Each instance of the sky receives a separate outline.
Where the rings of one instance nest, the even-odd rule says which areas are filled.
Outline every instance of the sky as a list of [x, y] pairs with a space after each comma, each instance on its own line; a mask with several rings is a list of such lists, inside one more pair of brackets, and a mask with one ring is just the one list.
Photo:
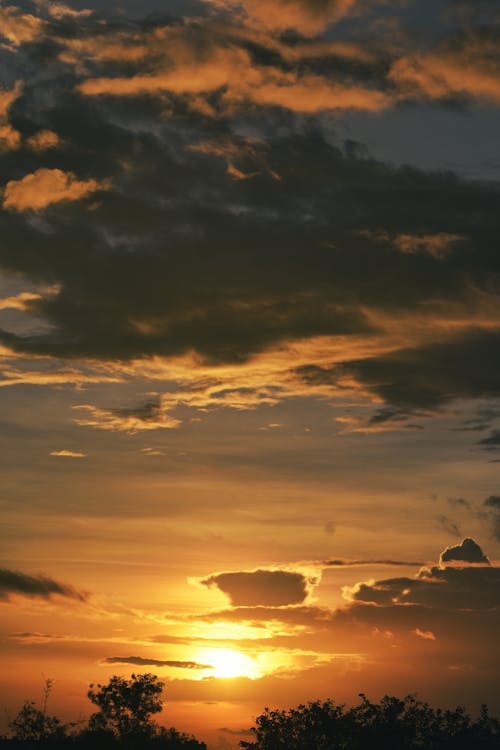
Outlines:
[[474, 714], [484, 702], [500, 714], [498, 633], [500, 612], [500, 255], [500, 10], [495, 0], [77, 0], [7, 0], [0, 5], [0, 454], [2, 458], [0, 578], [1, 732], [27, 699], [42, 702], [44, 679], [54, 680], [48, 709], [70, 722], [89, 716], [88, 684], [150, 671], [166, 683], [162, 724], [193, 733], [215, 750], [235, 748], [264, 706], [284, 708], [322, 697], [353, 704], [361, 691], [371, 698], [412, 693], [439, 706], [463, 704]]

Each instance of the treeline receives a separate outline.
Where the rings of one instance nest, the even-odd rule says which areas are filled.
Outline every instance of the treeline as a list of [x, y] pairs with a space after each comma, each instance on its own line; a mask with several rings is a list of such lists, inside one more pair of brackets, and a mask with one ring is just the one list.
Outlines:
[[[483, 706], [478, 718], [473, 718], [460, 706], [452, 710], [434, 708], [410, 695], [402, 699], [387, 695], [379, 703], [372, 703], [362, 693], [359, 705], [348, 708], [331, 700], [311, 702], [288, 710], [264, 710], [251, 730], [252, 740], [238, 743], [243, 750], [500, 750], [500, 722], [489, 715], [487, 707]], [[43, 706], [39, 709], [34, 702], [26, 702], [10, 724], [8, 734], [0, 738], [0, 749], [5, 750], [132, 750], [206, 750], [206, 745], [191, 735], [159, 726], [151, 718], [163, 709], [163, 685], [154, 674], [131, 675], [130, 681], [115, 675], [104, 685], [90, 685], [87, 697], [98, 709], [83, 727], [80, 722], [65, 724], [46, 710], [52, 684], [50, 680], [46, 682]]]
[[38, 750], [50, 749], [57, 750], [104, 750], [108, 748], [121, 750], [206, 750], [206, 744], [173, 728], [160, 727], [151, 717], [162, 711], [163, 705], [162, 695], [164, 685], [155, 675], [149, 674], [132, 675], [130, 680], [114, 675], [106, 685], [91, 684], [86, 697], [99, 709], [90, 716], [87, 724], [83, 726], [81, 722], [63, 723], [56, 717], [47, 712], [47, 703], [52, 687], [52, 680], [45, 681], [43, 708], [38, 708], [34, 702], [27, 701], [9, 724], [9, 733], [0, 739], [0, 748], [7, 750]]
[[371, 703], [366, 696], [361, 694], [361, 703], [349, 709], [330, 700], [323, 702], [317, 701], [288, 710], [271, 711], [267, 708], [256, 720], [256, 725], [252, 730], [254, 741], [240, 741], [240, 746], [246, 750], [500, 750], [500, 722], [489, 715], [487, 707], [483, 705], [478, 719], [472, 719], [461, 706], [453, 710], [435, 709], [411, 696], [400, 699], [387, 695], [378, 703]]

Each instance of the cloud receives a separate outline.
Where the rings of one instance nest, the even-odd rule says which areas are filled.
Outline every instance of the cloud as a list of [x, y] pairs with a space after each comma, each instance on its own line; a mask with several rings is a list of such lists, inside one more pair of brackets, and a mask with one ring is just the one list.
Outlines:
[[461, 544], [446, 548], [440, 555], [440, 565], [450, 562], [456, 563], [489, 564], [488, 557], [484, 555], [478, 544], [472, 538], [468, 537], [463, 540]]
[[18, 46], [35, 40], [42, 32], [45, 25], [43, 20], [38, 17], [28, 13], [24, 13], [18, 8], [13, 5], [7, 5], [0, 9], [0, 34], [14, 46]]
[[219, 573], [197, 580], [198, 583], [209, 588], [215, 588], [229, 596], [232, 606], [273, 606], [277, 607], [300, 604], [305, 601], [313, 589], [319, 582], [319, 577], [302, 573], [282, 570], [274, 570], [258, 569], [251, 571], [240, 571]]
[[406, 567], [422, 567], [425, 563], [421, 561], [408, 561], [404, 560], [382, 559], [362, 560], [356, 559], [352, 560], [348, 559], [335, 559], [331, 560], [326, 560], [323, 564], [327, 566], [338, 567], [355, 567], [368, 565], [369, 566]]
[[495, 397], [500, 391], [500, 384], [495, 374], [495, 366], [490, 357], [500, 341], [500, 333], [496, 330], [482, 330], [473, 328], [448, 339], [413, 348], [404, 349], [361, 361], [346, 364], [346, 369], [359, 380], [362, 385], [375, 393], [386, 402], [401, 407], [403, 411], [439, 407], [454, 399], [463, 398]]
[[5, 150], [3, 151], [15, 150], [19, 148], [21, 144], [21, 137], [19, 132], [14, 129], [10, 124], [0, 126], [0, 151]]
[[496, 450], [500, 445], [500, 430], [492, 430], [490, 434], [484, 438], [477, 442], [477, 445], [483, 446], [485, 450]]
[[56, 457], [79, 458], [84, 458], [88, 454], [81, 452], [75, 451], [63, 449], [64, 450], [52, 451], [49, 455]]
[[497, 540], [500, 540], [500, 496], [492, 495], [487, 498], [484, 502], [483, 505], [491, 521], [491, 529], [493, 537]]
[[28, 145], [34, 150], [40, 152], [55, 148], [60, 145], [61, 141], [57, 134], [53, 131], [49, 130], [41, 130], [28, 138], [27, 141]]
[[78, 90], [85, 96], [103, 96], [130, 97], [145, 95], [160, 95], [164, 92], [176, 94], [197, 95], [223, 90], [220, 104], [225, 109], [245, 108], [248, 103], [266, 106], [277, 106], [298, 113], [316, 113], [324, 110], [355, 109], [370, 111], [379, 111], [393, 104], [393, 98], [386, 92], [360, 85], [347, 85], [319, 75], [283, 71], [279, 68], [262, 68], [254, 66], [247, 52], [240, 49], [219, 49], [215, 48], [209, 57], [196, 62], [188, 61], [179, 62], [174, 69], [149, 74], [126, 77], [101, 78], [87, 79], [79, 85]]
[[12, 89], [0, 88], [0, 122], [5, 122], [11, 106], [20, 97], [22, 90], [22, 83], [19, 79]]
[[8, 601], [12, 595], [17, 595], [36, 598], [48, 599], [54, 596], [58, 596], [82, 602], [87, 601], [87, 594], [77, 590], [70, 585], [61, 583], [51, 578], [44, 576], [33, 576], [17, 571], [4, 568], [0, 568], [0, 601]]
[[[176, 427], [173, 408], [248, 408], [308, 394], [323, 398], [350, 393], [377, 403], [377, 412], [366, 420], [349, 414], [346, 431], [371, 433], [394, 429], [421, 430], [420, 419], [448, 406], [453, 399], [498, 396], [494, 351], [498, 351], [497, 261], [490, 250], [500, 230], [497, 185], [381, 163], [333, 132], [326, 109], [356, 107], [373, 111], [415, 99], [415, 88], [393, 74], [398, 59], [411, 57], [420, 44], [418, 38], [401, 36], [399, 45], [380, 42], [380, 35], [360, 19], [374, 19], [364, 3], [284, 2], [254, 3], [245, 16], [234, 6], [186, 21], [113, 19], [95, 14], [76, 16], [62, 8], [51, 15], [51, 5], [38, 5], [44, 40], [7, 53], [11, 81], [27, 79], [0, 93], [1, 123], [19, 133], [21, 161], [8, 151], [1, 154], [4, 178], [0, 263], [8, 272], [58, 285], [56, 293], [28, 303], [24, 311], [43, 323], [24, 332], [0, 330], [0, 342], [14, 354], [31, 356], [43, 372], [26, 376], [26, 382], [54, 383], [36, 355], [58, 359], [52, 369], [63, 371], [59, 358], [83, 362], [93, 371], [103, 364], [114, 374], [161, 371], [173, 390], [159, 404], [122, 410], [93, 403], [84, 404], [78, 421], [97, 428], [129, 431]], [[333, 40], [280, 32], [281, 24], [316, 28], [348, 14], [350, 21]], [[482, 38], [487, 54], [476, 43], [472, 55], [484, 65], [494, 42]], [[455, 37], [435, 53], [448, 57], [462, 43]], [[0, 384], [23, 382], [19, 368]]]
[[416, 636], [425, 640], [430, 640], [435, 642], [436, 638], [435, 634], [431, 631], [424, 631], [418, 628], [416, 628], [414, 632]]
[[53, 204], [80, 200], [95, 192], [109, 189], [109, 183], [105, 181], [100, 182], [94, 179], [80, 180], [71, 172], [67, 173], [59, 169], [50, 169], [42, 168], [32, 173], [27, 175], [21, 179], [7, 182], [3, 194], [3, 208], [19, 212], [24, 212], [29, 210], [38, 211], [42, 210]]
[[142, 666], [167, 667], [183, 669], [192, 669], [197, 670], [212, 669], [211, 665], [206, 665], [191, 661], [165, 660], [146, 658], [135, 656], [124, 657], [116, 656], [105, 658], [102, 663], [107, 664], [128, 664], [136, 666]]
[[371, 583], [358, 583], [351, 589], [346, 589], [346, 596], [354, 602], [362, 602], [373, 605], [395, 607], [421, 606], [459, 610], [463, 608], [485, 610], [497, 607], [499, 602], [498, 587], [500, 580], [500, 569], [492, 567], [479, 546], [471, 538], [465, 538], [461, 545], [445, 549], [441, 554], [439, 567], [422, 568], [414, 579], [406, 577], [381, 580]]
[[393, 64], [389, 76], [401, 89], [434, 99], [438, 99], [455, 95], [464, 95], [497, 103], [500, 99], [500, 78], [497, 67], [491, 64], [491, 54], [498, 54], [497, 44], [488, 44], [487, 40], [471, 34], [469, 39], [459, 49], [439, 50], [432, 54], [402, 57]]
[[104, 409], [92, 405], [82, 404], [72, 408], [89, 413], [89, 417], [79, 417], [74, 420], [77, 425], [94, 427], [99, 429], [120, 432], [127, 432], [131, 434], [146, 430], [167, 429], [175, 429], [181, 424], [180, 420], [169, 415], [164, 409], [160, 400], [152, 400], [138, 407], [126, 408]]
[[[282, 31], [289, 29], [295, 29], [305, 35], [314, 35], [320, 32], [331, 23], [339, 20], [345, 16], [359, 4], [359, 0], [276, 0], [272, 4], [264, 0], [241, 0], [241, 4], [247, 13], [250, 21], [258, 22], [268, 29]], [[240, 3], [228, 2], [224, 0], [215, 0], [216, 5], [236, 6]]]

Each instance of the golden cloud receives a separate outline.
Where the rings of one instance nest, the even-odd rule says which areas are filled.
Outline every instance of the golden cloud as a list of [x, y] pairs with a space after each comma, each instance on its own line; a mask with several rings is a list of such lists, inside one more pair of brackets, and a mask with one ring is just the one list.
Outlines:
[[72, 172], [65, 172], [59, 169], [51, 169], [41, 168], [33, 173], [27, 175], [22, 179], [8, 182], [4, 189], [3, 204], [4, 208], [20, 212], [31, 210], [37, 211], [45, 209], [52, 204], [80, 200], [97, 191], [109, 189], [109, 182], [91, 179], [87, 180], [79, 180]]

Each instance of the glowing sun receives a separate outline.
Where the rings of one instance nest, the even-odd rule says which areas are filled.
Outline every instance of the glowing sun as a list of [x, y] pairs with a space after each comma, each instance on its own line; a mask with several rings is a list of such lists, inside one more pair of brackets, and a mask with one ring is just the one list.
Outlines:
[[197, 659], [212, 667], [211, 672], [212, 676], [219, 678], [226, 678], [245, 677], [253, 679], [263, 676], [256, 660], [240, 652], [231, 649], [223, 648], [207, 648], [201, 650], [197, 655]]

